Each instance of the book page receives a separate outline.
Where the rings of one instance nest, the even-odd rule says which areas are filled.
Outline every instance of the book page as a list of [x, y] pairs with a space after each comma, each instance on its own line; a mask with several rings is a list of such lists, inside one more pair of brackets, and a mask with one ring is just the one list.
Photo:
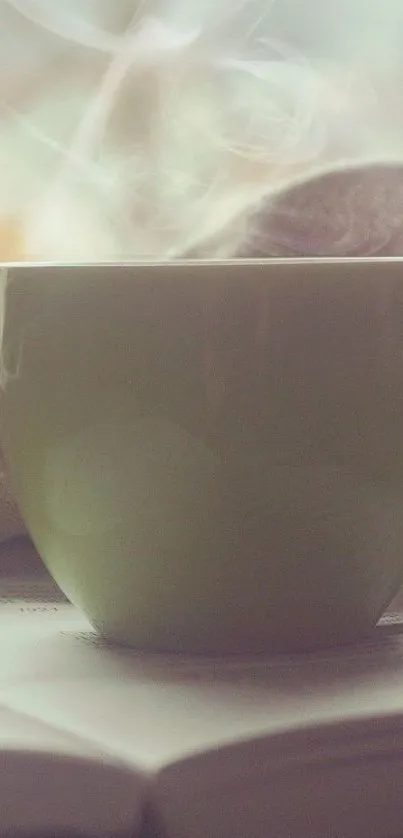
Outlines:
[[95, 744], [61, 725], [53, 725], [47, 713], [38, 719], [29, 707], [27, 711], [10, 708], [6, 695], [11, 670], [28, 695], [31, 679], [44, 677], [52, 681], [62, 677], [63, 669], [54, 672], [55, 662], [60, 663], [58, 638], [65, 633], [88, 631], [89, 623], [65, 598], [40, 562], [31, 546], [23, 541], [2, 545], [0, 552], [0, 738], [1, 832], [5, 834], [56, 834], [61, 833], [110, 838], [132, 838], [140, 832], [145, 798], [148, 794], [149, 778]]
[[1, 833], [5, 835], [26, 834], [55, 834], [62, 833], [92, 836], [99, 838], [132, 838], [140, 830], [145, 784], [120, 764], [111, 760], [106, 761], [103, 752], [76, 737], [64, 733], [23, 713], [16, 712], [0, 704], [0, 737]]
[[264, 659], [192, 659], [178, 655], [152, 655], [117, 647], [98, 637], [84, 616], [64, 600], [47, 598], [45, 589], [32, 588], [32, 581], [21, 582], [20, 595], [8, 578], [0, 588], [0, 701], [11, 709], [51, 725], [59, 731], [80, 737], [114, 758], [147, 773], [156, 772], [173, 763], [223, 746], [256, 738], [264, 739], [314, 726], [321, 727], [331, 723], [403, 714], [403, 626], [395, 620], [378, 627], [366, 643], [313, 655], [283, 656]]

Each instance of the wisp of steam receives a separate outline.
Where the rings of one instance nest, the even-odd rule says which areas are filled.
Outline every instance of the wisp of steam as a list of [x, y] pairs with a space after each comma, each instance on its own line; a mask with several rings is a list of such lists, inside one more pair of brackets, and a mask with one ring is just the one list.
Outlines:
[[0, 82], [0, 225], [16, 225], [25, 259], [47, 261], [91, 261], [115, 259], [167, 259], [185, 256], [288, 255], [363, 255], [385, 250], [393, 236], [393, 252], [398, 252], [403, 194], [403, 3], [399, 0], [370, 3], [366, 0], [137, 0], [0, 0], [0, 55], [3, 72]]

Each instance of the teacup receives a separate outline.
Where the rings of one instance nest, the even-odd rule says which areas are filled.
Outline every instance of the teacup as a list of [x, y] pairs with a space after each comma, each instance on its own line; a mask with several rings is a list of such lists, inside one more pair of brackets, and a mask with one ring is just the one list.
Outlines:
[[403, 579], [403, 262], [399, 260], [287, 260], [81, 266], [22, 266], [8, 269], [3, 357], [7, 378], [2, 403], [2, 439], [21, 513], [44, 562], [69, 599], [85, 611], [95, 628], [110, 639], [144, 649], [220, 654], [302, 650], [358, 640], [375, 624]]

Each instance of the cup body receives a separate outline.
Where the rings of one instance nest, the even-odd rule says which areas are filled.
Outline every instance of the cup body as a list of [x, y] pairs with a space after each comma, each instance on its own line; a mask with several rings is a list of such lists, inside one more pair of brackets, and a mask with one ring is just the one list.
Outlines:
[[11, 268], [6, 296], [4, 360], [9, 376], [3, 397], [1, 435], [15, 491], [28, 528], [44, 562], [68, 597], [86, 612], [95, 627], [110, 638], [146, 649], [217, 653], [307, 649], [359, 639], [375, 624], [403, 578], [403, 266], [399, 260], [275, 260], [258, 262]]

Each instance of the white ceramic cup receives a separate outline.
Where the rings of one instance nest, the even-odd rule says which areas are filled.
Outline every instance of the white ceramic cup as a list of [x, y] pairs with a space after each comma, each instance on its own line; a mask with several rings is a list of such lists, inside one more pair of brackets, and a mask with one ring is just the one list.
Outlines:
[[9, 269], [3, 358], [10, 374], [3, 398], [2, 439], [23, 516], [41, 556], [63, 590], [105, 636], [140, 648], [215, 653], [305, 649], [359, 639], [371, 629], [392, 597], [403, 577], [403, 263], [398, 260], [276, 260], [248, 262], [114, 266], [26, 267]]

